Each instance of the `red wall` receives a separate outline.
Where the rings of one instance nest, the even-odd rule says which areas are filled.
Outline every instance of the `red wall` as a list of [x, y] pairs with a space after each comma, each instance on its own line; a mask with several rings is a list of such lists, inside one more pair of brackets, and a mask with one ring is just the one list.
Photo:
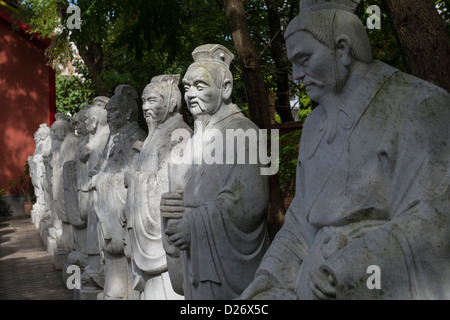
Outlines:
[[33, 136], [41, 123], [51, 124], [55, 106], [54, 97], [54, 71], [46, 65], [47, 61], [44, 55], [46, 44], [36, 39], [30, 41], [30, 35], [20, 30], [12, 31], [10, 24], [5, 18], [5, 12], [0, 10], [0, 165], [0, 187], [6, 188], [7, 184], [20, 176], [28, 156], [33, 154], [35, 147]]

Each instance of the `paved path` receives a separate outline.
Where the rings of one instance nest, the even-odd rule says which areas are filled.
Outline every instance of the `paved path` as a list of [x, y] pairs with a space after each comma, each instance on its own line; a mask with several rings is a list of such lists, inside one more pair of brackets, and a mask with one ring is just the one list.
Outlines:
[[23, 217], [5, 218], [0, 218], [0, 300], [73, 300], [73, 292], [67, 289], [63, 284], [61, 271], [57, 271], [54, 265], [52, 257], [48, 255], [43, 243], [40, 238], [39, 232], [31, 222], [30, 217], [24, 216]]

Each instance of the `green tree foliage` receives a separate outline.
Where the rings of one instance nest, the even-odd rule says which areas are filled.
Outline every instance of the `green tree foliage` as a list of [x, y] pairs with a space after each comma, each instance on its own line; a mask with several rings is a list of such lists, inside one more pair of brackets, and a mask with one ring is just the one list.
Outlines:
[[80, 110], [81, 107], [88, 102], [91, 102], [96, 95], [95, 87], [91, 78], [88, 73], [87, 68], [80, 61], [74, 61], [74, 69], [75, 73], [71, 75], [67, 75], [57, 74], [55, 83], [56, 99], [56, 111], [68, 115], [73, 115]]

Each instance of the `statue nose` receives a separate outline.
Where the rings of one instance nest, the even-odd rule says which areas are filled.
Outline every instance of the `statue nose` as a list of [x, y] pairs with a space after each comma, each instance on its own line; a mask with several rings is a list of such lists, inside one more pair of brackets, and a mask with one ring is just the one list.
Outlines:
[[294, 80], [298, 80], [302, 81], [305, 76], [305, 72], [304, 72], [303, 68], [294, 65], [293, 68], [293, 76]]
[[194, 98], [196, 97], [196, 93], [195, 90], [194, 90], [191, 88], [189, 88], [186, 93], [188, 98]]

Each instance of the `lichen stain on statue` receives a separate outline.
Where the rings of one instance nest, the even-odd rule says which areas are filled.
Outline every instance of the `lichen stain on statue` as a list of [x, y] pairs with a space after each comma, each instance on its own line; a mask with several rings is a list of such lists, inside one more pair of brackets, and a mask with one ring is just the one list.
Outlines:
[[[190, 65], [182, 80], [185, 90], [185, 99], [189, 110], [196, 120], [193, 137], [187, 144], [183, 163], [189, 164], [186, 172], [182, 174], [181, 191], [174, 186], [170, 192], [163, 194], [161, 201], [161, 217], [175, 217], [168, 220], [164, 232], [168, 237], [168, 241], [181, 252], [183, 285], [183, 291], [186, 299], [236, 299], [251, 281], [266, 249], [266, 219], [268, 203], [268, 177], [260, 174], [261, 164], [226, 164], [226, 152], [223, 152], [222, 164], [199, 162], [194, 162], [195, 141], [202, 137], [203, 152], [208, 150], [217, 131], [224, 137], [227, 129], [259, 130], [256, 126], [242, 114], [240, 110], [231, 100], [233, 77], [229, 69], [234, 54], [221, 45], [208, 44], [196, 48], [193, 52], [194, 63]], [[236, 181], [245, 184], [246, 188], [236, 189]], [[221, 141], [224, 149], [227, 141]], [[246, 148], [246, 159], [250, 159]], [[236, 159], [238, 155], [234, 154], [231, 158]]]
[[115, 90], [115, 94], [106, 104], [107, 120], [110, 130], [110, 134], [103, 153], [103, 159], [97, 174], [91, 178], [91, 186], [95, 189], [96, 195], [95, 210], [97, 214], [100, 246], [104, 256], [105, 280], [103, 293], [98, 298], [103, 299], [135, 299], [131, 281], [131, 267], [129, 259], [125, 255], [125, 213], [126, 189], [124, 185], [124, 173], [131, 169], [137, 158], [137, 152], [133, 147], [136, 141], [143, 141], [147, 135], [140, 129], [137, 122], [138, 108], [136, 101], [138, 97], [136, 90], [128, 85], [119, 85]]
[[[450, 299], [450, 230], [449, 150], [450, 94], [445, 90], [372, 59], [369, 41], [363, 25], [353, 12], [360, 1], [340, 0], [300, 1], [300, 13], [289, 25], [285, 32], [287, 55], [293, 65], [293, 78], [304, 83], [312, 99], [320, 104], [307, 118], [303, 130], [296, 176], [296, 195], [287, 212], [284, 224], [265, 255], [253, 281], [241, 296], [241, 299]], [[378, 266], [380, 271], [380, 289], [368, 285], [369, 266]]]
[[188, 141], [172, 141], [172, 132], [178, 129], [183, 129], [189, 132], [193, 130], [184, 122], [180, 112], [182, 105], [182, 96], [178, 87], [179, 75], [161, 75], [153, 78], [145, 88], [142, 95], [142, 109], [149, 129], [149, 133], [145, 141], [136, 143], [135, 148], [139, 150], [139, 156], [135, 167], [125, 174], [125, 184], [127, 188], [126, 219], [130, 246], [128, 253], [133, 265], [133, 288], [141, 292], [141, 300], [148, 300], [183, 299], [183, 297], [174, 292], [169, 277], [165, 252], [163, 248], [159, 205], [162, 193], [169, 191], [168, 170], [172, 151], [175, 146], [182, 147]]

